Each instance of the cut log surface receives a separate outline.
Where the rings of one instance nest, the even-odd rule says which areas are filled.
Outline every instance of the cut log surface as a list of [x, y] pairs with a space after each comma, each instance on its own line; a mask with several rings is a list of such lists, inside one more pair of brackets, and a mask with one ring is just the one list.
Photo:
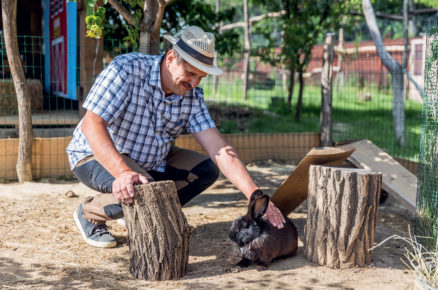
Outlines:
[[368, 251], [374, 244], [374, 239], [377, 217], [378, 203], [381, 189], [382, 177], [380, 173], [371, 170], [317, 166], [311, 165], [309, 172], [309, 187], [307, 220], [305, 228], [305, 254], [308, 259], [321, 265], [326, 265], [332, 268], [347, 268], [355, 266], [362, 266], [370, 263], [372, 259], [372, 251]]
[[130, 271], [133, 276], [139, 279], [152, 280], [172, 280], [177, 279], [185, 275], [187, 269], [189, 254], [189, 247], [190, 229], [187, 221], [182, 211], [176, 190], [175, 185], [173, 181], [161, 181], [135, 186], [135, 194], [133, 204], [129, 205], [124, 204], [123, 207], [128, 233], [128, 243], [130, 255]]

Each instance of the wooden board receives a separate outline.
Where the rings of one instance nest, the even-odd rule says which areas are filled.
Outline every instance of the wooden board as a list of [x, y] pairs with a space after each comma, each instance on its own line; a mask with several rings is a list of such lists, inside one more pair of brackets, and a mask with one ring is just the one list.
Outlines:
[[314, 148], [308, 152], [304, 158], [295, 169], [277, 190], [271, 198], [272, 202], [277, 206], [284, 215], [288, 215], [290, 213], [307, 198], [308, 192], [308, 177], [310, 165], [340, 166], [351, 154], [355, 149], [347, 149], [332, 147], [320, 147], [318, 148]]
[[356, 142], [341, 146], [342, 149], [345, 146], [352, 147], [357, 150], [347, 159], [354, 164], [357, 168], [371, 169], [382, 173], [383, 189], [396, 198], [413, 213], [415, 213], [416, 205], [417, 179], [415, 175], [413, 174], [380, 148], [368, 140], [361, 140]]

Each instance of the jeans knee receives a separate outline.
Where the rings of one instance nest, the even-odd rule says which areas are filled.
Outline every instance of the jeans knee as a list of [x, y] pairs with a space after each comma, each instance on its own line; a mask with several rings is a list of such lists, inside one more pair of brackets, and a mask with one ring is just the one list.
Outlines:
[[204, 184], [212, 185], [210, 184], [212, 184], [218, 179], [220, 171], [216, 165], [211, 159], [207, 159], [196, 166], [192, 171], [193, 173], [197, 175], [200, 181], [202, 180]]

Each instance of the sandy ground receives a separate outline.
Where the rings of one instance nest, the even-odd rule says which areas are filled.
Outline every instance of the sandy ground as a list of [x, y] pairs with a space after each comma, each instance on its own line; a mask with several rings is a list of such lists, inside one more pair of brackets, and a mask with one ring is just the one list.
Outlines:
[[[190, 224], [194, 228], [190, 242], [190, 255], [187, 275], [177, 281], [151, 282], [136, 280], [129, 273], [129, 258], [127, 242], [127, 231], [115, 222], [110, 223], [111, 231], [118, 240], [118, 247], [111, 249], [94, 248], [84, 243], [74, 223], [72, 216], [73, 212], [83, 198], [95, 192], [76, 182], [53, 183], [45, 182], [19, 184], [0, 184], [0, 289], [15, 288], [82, 288], [128, 289], [149, 288], [186, 289], [198, 288], [219, 289], [258, 289], [262, 288], [273, 289], [413, 289], [413, 276], [399, 259], [403, 256], [403, 244], [398, 241], [391, 241], [375, 250], [373, 263], [367, 267], [342, 270], [320, 266], [306, 260], [303, 251], [303, 228], [306, 220], [305, 207], [300, 208], [290, 216], [299, 229], [300, 239], [298, 254], [294, 257], [276, 261], [266, 271], [257, 271], [255, 264], [240, 270], [233, 266], [239, 259], [238, 252], [228, 237], [228, 231], [233, 219], [245, 213], [248, 201], [225, 179], [220, 178], [214, 185], [189, 203], [183, 210]], [[375, 243], [395, 234], [407, 236], [409, 225], [412, 229], [413, 219], [390, 197], [380, 206]], [[248, 166], [251, 174], [264, 191], [271, 194], [295, 167], [289, 165], [267, 162]], [[73, 191], [78, 196], [74, 197], [69, 191]]]

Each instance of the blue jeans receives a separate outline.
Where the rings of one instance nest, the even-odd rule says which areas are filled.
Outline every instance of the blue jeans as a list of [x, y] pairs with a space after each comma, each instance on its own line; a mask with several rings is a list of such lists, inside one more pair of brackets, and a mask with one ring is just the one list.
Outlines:
[[[150, 181], [173, 180], [176, 186], [179, 199], [182, 205], [183, 205], [202, 192], [215, 182], [219, 175], [219, 171], [217, 167], [211, 159], [204, 155], [193, 151], [176, 147], [172, 147], [166, 159], [166, 165], [165, 172], [151, 171], [147, 171], [136, 164], [134, 160], [125, 155], [122, 155], [125, 161], [132, 170], [146, 176]], [[98, 224], [104, 223], [108, 220], [117, 219], [123, 217], [123, 212], [121, 204], [112, 194], [112, 184], [115, 179], [104, 167], [93, 158], [76, 167], [73, 172], [80, 181], [89, 187], [101, 193], [101, 194], [87, 198], [82, 202], [84, 218]]]

